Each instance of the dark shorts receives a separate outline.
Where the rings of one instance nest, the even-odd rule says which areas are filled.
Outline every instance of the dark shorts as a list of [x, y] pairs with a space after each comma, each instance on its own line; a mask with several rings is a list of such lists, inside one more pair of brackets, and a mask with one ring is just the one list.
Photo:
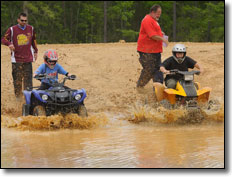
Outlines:
[[139, 61], [143, 68], [140, 75], [139, 79], [137, 83], [137, 87], [144, 87], [152, 78], [154, 83], [155, 82], [163, 83], [163, 74], [160, 70], [161, 58], [161, 54], [159, 53], [145, 53], [139, 52], [139, 53], [140, 56]]

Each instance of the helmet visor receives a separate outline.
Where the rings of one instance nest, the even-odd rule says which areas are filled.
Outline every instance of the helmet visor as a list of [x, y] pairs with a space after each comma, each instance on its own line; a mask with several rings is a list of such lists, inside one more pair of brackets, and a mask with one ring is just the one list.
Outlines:
[[56, 65], [57, 61], [52, 60], [47, 57], [46, 56], [46, 62], [50, 65], [52, 66]]
[[51, 65], [56, 65], [56, 61], [50, 61], [50, 60], [47, 62]]

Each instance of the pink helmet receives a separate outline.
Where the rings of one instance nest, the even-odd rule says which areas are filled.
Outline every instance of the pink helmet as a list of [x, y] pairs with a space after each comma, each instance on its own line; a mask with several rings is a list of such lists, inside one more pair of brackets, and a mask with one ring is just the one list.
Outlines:
[[44, 61], [47, 66], [52, 69], [54, 68], [58, 60], [58, 55], [56, 51], [51, 49], [47, 50], [44, 54], [43, 59], [44, 57]]

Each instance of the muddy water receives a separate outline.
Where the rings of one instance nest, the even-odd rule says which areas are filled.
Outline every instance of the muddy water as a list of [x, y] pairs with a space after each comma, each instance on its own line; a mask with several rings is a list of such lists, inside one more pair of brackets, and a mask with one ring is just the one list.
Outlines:
[[2, 138], [1, 141], [1, 166], [4, 168], [224, 168], [224, 126], [222, 122], [214, 121], [209, 121], [205, 123], [195, 125], [195, 124], [182, 125], [174, 124], [164, 124], [148, 121], [141, 122], [137, 124], [131, 122], [121, 117], [114, 117], [108, 114], [104, 119], [103, 123], [97, 125], [95, 121], [101, 121], [96, 118], [89, 121], [88, 125], [93, 124], [97, 126], [89, 126], [81, 129], [73, 128], [60, 128], [51, 130], [33, 130], [17, 128], [18, 127], [10, 128], [3, 127], [1, 131]]

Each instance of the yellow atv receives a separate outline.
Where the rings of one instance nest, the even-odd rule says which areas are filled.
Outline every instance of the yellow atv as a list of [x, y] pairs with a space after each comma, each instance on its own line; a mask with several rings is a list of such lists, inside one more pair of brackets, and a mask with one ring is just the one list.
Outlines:
[[183, 105], [189, 108], [189, 107], [193, 108], [198, 107], [199, 104], [204, 103], [202, 104], [208, 103], [211, 88], [207, 87], [203, 88], [200, 88], [200, 84], [196, 82], [194, 82], [194, 76], [195, 74], [199, 75], [201, 71], [188, 71], [170, 70], [170, 74], [176, 74], [180, 76], [180, 80], [178, 82], [177, 80], [176, 89], [169, 88], [165, 88], [165, 86], [159, 83], [154, 83], [153, 86], [155, 96], [156, 100], [160, 102], [163, 100], [167, 100], [172, 106], [175, 105]]

